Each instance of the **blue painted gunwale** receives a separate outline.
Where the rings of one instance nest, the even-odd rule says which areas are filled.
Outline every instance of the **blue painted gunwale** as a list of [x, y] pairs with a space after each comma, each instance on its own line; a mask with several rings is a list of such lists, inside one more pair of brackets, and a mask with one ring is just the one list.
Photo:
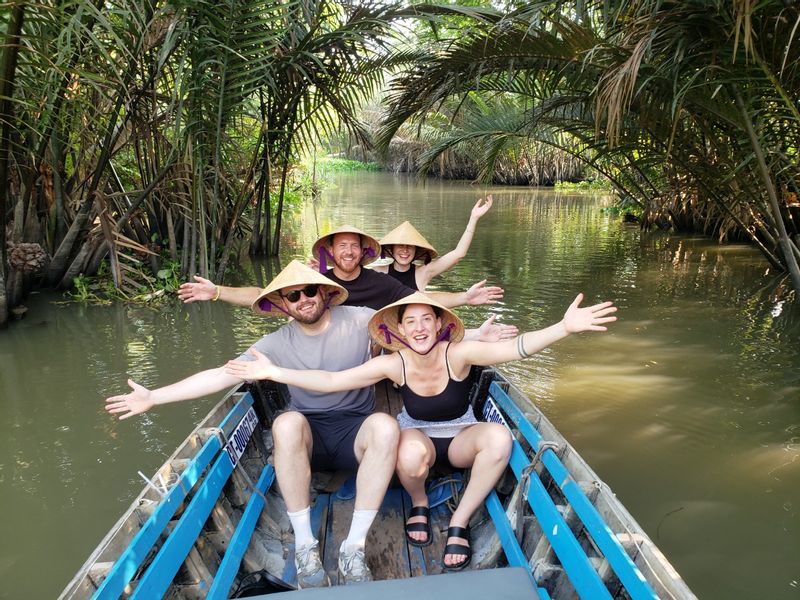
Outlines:
[[[639, 568], [627, 554], [619, 541], [556, 454], [551, 448], [543, 448], [540, 458], [594, 541], [633, 600], [656, 599], [657, 595], [647, 581]], [[528, 500], [555, 552], [582, 598], [611, 598], [608, 592], [580, 546], [577, 540], [556, 509], [539, 477], [531, 471]], [[490, 386], [489, 395], [507, 415], [533, 449], [538, 449], [543, 438], [505, 391], [494, 381]], [[531, 461], [515, 438], [510, 464], [518, 479]]]

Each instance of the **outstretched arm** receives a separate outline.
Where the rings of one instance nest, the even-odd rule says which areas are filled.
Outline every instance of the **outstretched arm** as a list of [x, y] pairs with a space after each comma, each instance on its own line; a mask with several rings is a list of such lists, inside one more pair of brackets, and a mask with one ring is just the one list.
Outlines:
[[523, 333], [515, 339], [493, 343], [465, 342], [456, 346], [457, 356], [467, 364], [487, 366], [526, 358], [573, 333], [588, 331], [607, 331], [605, 324], [618, 320], [613, 314], [617, 309], [611, 301], [581, 308], [580, 304], [583, 299], [583, 294], [579, 294], [568, 308], [562, 320], [554, 325], [537, 331]]
[[182, 284], [179, 288], [177, 293], [179, 298], [185, 303], [200, 301], [219, 300], [238, 306], [251, 306], [262, 290], [256, 287], [235, 287], [219, 286], [207, 279], [196, 275], [192, 278], [196, 281]]
[[399, 359], [393, 355], [384, 355], [373, 358], [361, 365], [347, 370], [337, 372], [318, 370], [297, 370], [280, 367], [271, 362], [269, 358], [255, 348], [251, 348], [248, 352], [255, 360], [232, 360], [225, 365], [225, 372], [231, 376], [245, 380], [268, 379], [277, 382], [319, 392], [334, 392], [361, 388], [369, 386], [387, 377], [394, 380], [397, 376], [392, 367]]
[[491, 208], [493, 200], [492, 195], [487, 195], [486, 199], [479, 199], [472, 209], [469, 221], [455, 249], [426, 265], [419, 267], [415, 270], [418, 290], [423, 290], [433, 278], [451, 268], [466, 256], [469, 249], [479, 220]]
[[242, 379], [225, 373], [223, 367], [219, 367], [197, 373], [174, 384], [151, 390], [129, 379], [127, 384], [133, 389], [129, 393], [110, 397], [106, 399], [106, 409], [109, 413], [118, 415], [120, 420], [145, 412], [158, 405], [197, 398], [226, 389], [234, 385], [242, 383]]
[[483, 324], [478, 329], [467, 329], [463, 338], [465, 341], [472, 340], [487, 342], [494, 342], [516, 338], [519, 332], [517, 326], [496, 323], [497, 315], [492, 313]]
[[458, 306], [467, 305], [495, 304], [503, 297], [504, 291], [502, 288], [495, 286], [486, 286], [486, 280], [483, 280], [471, 286], [466, 292], [455, 293], [447, 292], [426, 292], [426, 294], [448, 308], [453, 308]]

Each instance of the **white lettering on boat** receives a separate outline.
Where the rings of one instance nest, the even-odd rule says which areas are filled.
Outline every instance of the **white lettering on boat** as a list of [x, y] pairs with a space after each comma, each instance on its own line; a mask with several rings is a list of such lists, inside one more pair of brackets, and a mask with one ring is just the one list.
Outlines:
[[258, 419], [253, 408], [251, 406], [248, 411], [239, 423], [233, 433], [230, 437], [224, 449], [234, 467], [243, 453], [258, 423]]
[[489, 396], [483, 408], [483, 416], [486, 422], [492, 422], [501, 424], [511, 431], [511, 429], [491, 396]]

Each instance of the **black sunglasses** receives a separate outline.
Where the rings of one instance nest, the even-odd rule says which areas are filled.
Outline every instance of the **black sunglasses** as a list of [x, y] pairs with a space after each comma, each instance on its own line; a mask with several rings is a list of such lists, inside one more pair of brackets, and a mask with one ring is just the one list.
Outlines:
[[285, 294], [280, 293], [281, 297], [282, 297], [293, 303], [299, 301], [302, 292], [307, 298], [312, 298], [317, 295], [320, 285], [318, 284], [310, 284], [298, 290], [293, 290]]

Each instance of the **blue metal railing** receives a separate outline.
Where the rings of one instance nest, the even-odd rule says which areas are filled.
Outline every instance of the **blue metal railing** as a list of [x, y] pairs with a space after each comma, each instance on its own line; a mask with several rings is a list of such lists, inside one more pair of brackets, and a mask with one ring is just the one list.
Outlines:
[[541, 600], [549, 600], [550, 596], [544, 588], [539, 587], [536, 583], [529, 565], [528, 560], [517, 540], [512, 527], [508, 519], [496, 492], [492, 490], [485, 500], [485, 504], [494, 524], [498, 536], [508, 561], [509, 566], [514, 567], [523, 567], [528, 574]]
[[[658, 598], [656, 594], [632, 559], [627, 554], [619, 541], [555, 453], [549, 448], [541, 451], [541, 461], [559, 487], [590, 535], [633, 600]], [[542, 437], [507, 394], [497, 383], [493, 381], [489, 391], [491, 396], [513, 422], [523, 436], [533, 448], [538, 448]], [[542, 523], [542, 527], [577, 591], [581, 593], [570, 567], [565, 560], [573, 566], [575, 547], [585, 556], [577, 541], [562, 542], [558, 534], [562, 527], [569, 531], [560, 515], [557, 520], [553, 514], [554, 519]], [[536, 474], [532, 473], [530, 478], [531, 484], [528, 498], [532, 508], [539, 518], [539, 511], [550, 512], [541, 508], [542, 502], [554, 506], [546, 490]], [[511, 466], [518, 478], [530, 461], [516, 440], [511, 459]], [[581, 564], [575, 572], [582, 582], [585, 576], [588, 582], [595, 579], [584, 574], [585, 564]], [[599, 579], [587, 559], [591, 572]], [[556, 527], [555, 532], [549, 527]], [[554, 542], [557, 538], [558, 548]]]
[[[146, 558], [192, 489], [202, 480], [192, 500], [175, 527], [138, 584], [133, 597], [160, 597], [166, 590], [194, 542], [233, 469], [228, 455], [222, 451], [223, 445], [219, 435], [208, 439], [172, 488], [162, 500], [116, 561], [106, 577], [92, 596], [93, 600], [106, 600], [119, 598]], [[226, 436], [230, 435], [253, 404], [253, 397], [248, 392], [236, 404], [225, 417], [219, 426]], [[204, 473], [215, 458], [214, 464], [203, 477]], [[262, 493], [273, 483], [271, 478]], [[264, 473], [258, 484], [263, 484]], [[262, 505], [263, 500], [254, 493]], [[235, 560], [232, 554], [231, 562]]]
[[263, 494], [265, 494], [275, 480], [275, 472], [271, 465], [265, 465], [255, 488], [261, 493], [253, 493], [232, 537], [224, 557], [217, 571], [212, 585], [207, 596], [207, 600], [222, 600], [228, 598], [229, 592], [239, 568], [242, 559], [247, 549], [260, 514], [265, 505]]

